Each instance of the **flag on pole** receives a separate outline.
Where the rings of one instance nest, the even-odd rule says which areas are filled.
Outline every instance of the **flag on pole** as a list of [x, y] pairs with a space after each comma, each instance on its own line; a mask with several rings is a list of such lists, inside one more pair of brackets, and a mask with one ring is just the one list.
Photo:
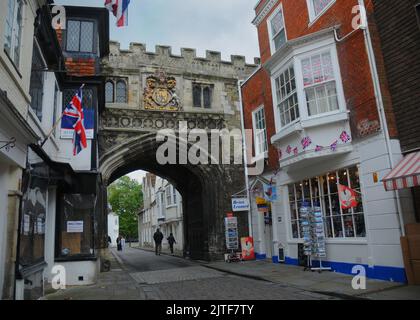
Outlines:
[[356, 199], [356, 191], [346, 186], [339, 184], [338, 183], [338, 188], [340, 203], [342, 209], [348, 209], [352, 208], [357, 207], [358, 203]]
[[128, 7], [130, 3], [130, 0], [105, 0], [105, 6], [117, 19], [117, 24], [116, 22], [117, 27], [121, 27], [129, 25], [128, 24]]
[[73, 155], [75, 156], [79, 154], [83, 149], [87, 148], [87, 141], [86, 132], [84, 124], [84, 113], [82, 103], [83, 94], [82, 96], [83, 85], [78, 91], [71, 101], [66, 107], [63, 113], [63, 121], [67, 122], [72, 124], [74, 130], [73, 139]]

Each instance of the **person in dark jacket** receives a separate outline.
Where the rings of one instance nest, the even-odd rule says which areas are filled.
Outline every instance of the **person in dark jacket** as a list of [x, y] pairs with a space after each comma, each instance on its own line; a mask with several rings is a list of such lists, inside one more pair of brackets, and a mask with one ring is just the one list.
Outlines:
[[162, 245], [162, 241], [164, 237], [162, 233], [159, 228], [158, 228], [154, 234], [153, 239], [154, 237], [155, 245], [155, 253], [156, 255], [160, 255], [161, 253]]
[[117, 245], [117, 249], [118, 251], [122, 251], [122, 239], [121, 235], [119, 235], [116, 240]]
[[168, 241], [171, 253], [172, 254], [174, 254], [174, 245], [176, 242], [176, 241], [172, 233], [169, 234], [171, 235], [167, 238], [167, 242]]

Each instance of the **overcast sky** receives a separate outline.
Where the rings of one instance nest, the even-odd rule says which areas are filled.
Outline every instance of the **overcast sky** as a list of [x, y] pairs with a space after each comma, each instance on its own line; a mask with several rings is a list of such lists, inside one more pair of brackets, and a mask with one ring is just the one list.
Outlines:
[[[171, 45], [173, 54], [180, 54], [180, 47], [195, 48], [198, 56], [205, 57], [205, 50], [221, 51], [223, 60], [230, 61], [230, 55], [244, 55], [248, 63], [254, 63], [254, 57], [259, 57], [257, 34], [256, 28], [250, 23], [254, 17], [254, 7], [258, 0], [131, 0], [129, 11], [129, 27], [119, 28], [115, 26], [115, 18], [111, 16], [110, 24], [111, 28], [111, 39], [120, 42], [122, 48], [128, 48], [130, 42], [136, 42], [145, 43], [148, 51], [155, 52], [155, 45]], [[104, 7], [104, 0], [55, 0], [55, 4]], [[128, 175], [141, 182], [144, 172], [140, 171]]]
[[[124, 28], [116, 28], [114, 16], [111, 20], [111, 40], [119, 41], [123, 48], [128, 48], [129, 42], [138, 42], [145, 43], [148, 51], [155, 52], [155, 45], [172, 45], [174, 54], [180, 54], [180, 47], [196, 48], [198, 56], [205, 57], [205, 49], [220, 51], [224, 60], [230, 60], [230, 55], [245, 55], [248, 63], [253, 63], [255, 57], [259, 57], [256, 27], [251, 22], [254, 17], [254, 7], [258, 0], [131, 0], [129, 11], [129, 26]], [[54, 0], [58, 4], [104, 7], [104, 0]]]

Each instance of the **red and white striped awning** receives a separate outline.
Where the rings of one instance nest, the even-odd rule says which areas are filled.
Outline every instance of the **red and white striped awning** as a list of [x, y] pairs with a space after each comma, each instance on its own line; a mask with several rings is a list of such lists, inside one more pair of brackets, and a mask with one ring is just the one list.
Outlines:
[[402, 189], [418, 186], [420, 186], [420, 152], [417, 152], [406, 155], [400, 162], [390, 173], [386, 176], [382, 180], [387, 191]]

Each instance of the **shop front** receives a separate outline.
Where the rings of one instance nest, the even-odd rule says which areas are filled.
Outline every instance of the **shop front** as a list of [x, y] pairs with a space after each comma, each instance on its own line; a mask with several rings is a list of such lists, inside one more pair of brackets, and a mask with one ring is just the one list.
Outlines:
[[[393, 198], [387, 196], [384, 192], [376, 191], [367, 162], [355, 162], [354, 155], [350, 153], [346, 155], [332, 158], [327, 161], [312, 162], [312, 166], [282, 169], [277, 178], [278, 188], [282, 203], [279, 207], [279, 222], [277, 231], [279, 240], [279, 246], [285, 248], [285, 263], [295, 265], [306, 266], [308, 262], [308, 256], [305, 252], [305, 244], [306, 240], [304, 220], [302, 214], [304, 205], [315, 211], [321, 210], [323, 229], [322, 243], [323, 251], [320, 259], [312, 258], [315, 266], [321, 261], [322, 266], [341, 273], [351, 274], [353, 267], [361, 265], [366, 268], [366, 274], [370, 278], [401, 282], [405, 282], [406, 278], [402, 260], [401, 248], [398, 246], [400, 233], [398, 219]], [[390, 208], [383, 208], [387, 203]]]

